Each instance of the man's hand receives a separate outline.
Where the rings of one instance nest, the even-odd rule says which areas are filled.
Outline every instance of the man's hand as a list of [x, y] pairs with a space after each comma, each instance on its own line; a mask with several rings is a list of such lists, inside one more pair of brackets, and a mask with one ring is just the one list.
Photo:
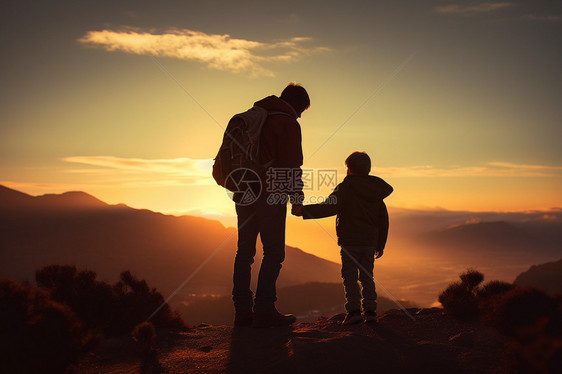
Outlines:
[[383, 256], [383, 254], [384, 250], [376, 250], [375, 253], [375, 259], [377, 259]]
[[301, 205], [292, 205], [291, 213], [296, 216], [302, 216], [303, 214], [303, 206]]

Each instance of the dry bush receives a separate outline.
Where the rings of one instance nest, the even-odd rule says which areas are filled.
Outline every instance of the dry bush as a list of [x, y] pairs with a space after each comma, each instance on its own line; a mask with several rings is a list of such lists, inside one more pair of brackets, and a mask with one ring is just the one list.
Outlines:
[[164, 297], [154, 288], [150, 289], [145, 280], [137, 280], [129, 271], [121, 272], [120, 281], [114, 286], [119, 304], [120, 322], [126, 332], [130, 331], [138, 324], [144, 321], [158, 309], [160, 310], [151, 318], [151, 322], [157, 327], [185, 328], [186, 326], [179, 313], [173, 311], [165, 301]]
[[70, 308], [51, 299], [47, 292], [27, 284], [9, 280], [0, 280], [0, 373], [65, 373], [77, 360], [79, 355], [87, 344], [93, 340], [93, 336], [87, 334], [81, 323]]
[[500, 281], [492, 281], [482, 286], [483, 275], [473, 270], [469, 270], [460, 275], [461, 280], [451, 284], [439, 296], [439, 300], [447, 313], [454, 318], [467, 321], [475, 321], [479, 319], [483, 323], [493, 327], [510, 339], [506, 347], [512, 359], [509, 368], [510, 372], [518, 372], [557, 373], [562, 372], [562, 296], [551, 297], [544, 292], [533, 288], [520, 288], [508, 283]]
[[51, 265], [36, 271], [36, 281], [39, 286], [49, 291], [54, 299], [69, 306], [84, 323], [88, 328], [101, 330], [105, 336], [115, 336], [128, 333], [138, 324], [146, 320], [160, 306], [159, 312], [151, 319], [156, 327], [168, 327], [185, 328], [186, 326], [179, 314], [171, 310], [161, 294], [154, 289], [150, 289], [145, 280], [138, 280], [128, 271], [122, 272], [119, 282], [113, 286], [101, 281], [96, 280], [96, 273], [88, 270], [78, 271], [75, 266], [65, 265]]
[[156, 346], [156, 331], [154, 325], [150, 322], [143, 322], [134, 327], [132, 333], [132, 337], [138, 344], [142, 354], [148, 354], [154, 351]]
[[167, 372], [159, 362], [156, 349], [156, 331], [154, 325], [150, 322], [142, 322], [133, 328], [132, 335], [133, 339], [138, 343], [142, 359], [142, 362], [140, 370], [141, 374], [148, 374], [163, 373]]
[[477, 295], [478, 285], [482, 282], [484, 278], [483, 274], [473, 269], [469, 269], [464, 273], [459, 276], [461, 280], [450, 284], [439, 296], [439, 301], [443, 306], [448, 315], [454, 318], [466, 321], [474, 321], [478, 320], [479, 316], [478, 300]]
[[474, 269], [468, 269], [466, 272], [459, 275], [461, 282], [465, 285], [469, 292], [474, 292], [484, 279], [484, 275]]
[[439, 301], [443, 306], [447, 314], [456, 319], [467, 321], [476, 321], [479, 315], [478, 308], [478, 302], [475, 294], [468, 289], [464, 283], [460, 282], [456, 282], [449, 285], [439, 296]]
[[495, 299], [483, 317], [483, 322], [494, 327], [503, 334], [511, 338], [513, 342], [510, 346], [513, 356], [517, 358], [520, 371], [525, 372], [550, 373], [562, 373], [562, 339], [561, 328], [562, 318], [558, 299], [551, 297], [544, 292], [533, 288], [521, 288], [517, 287]]
[[481, 287], [477, 289], [476, 293], [478, 297], [482, 300], [502, 295], [510, 291], [515, 288], [515, 285], [506, 282], [495, 280], [487, 283]]
[[105, 334], [110, 333], [118, 321], [116, 321], [115, 307], [117, 302], [114, 291], [110, 285], [96, 280], [96, 273], [91, 271], [78, 271], [75, 266], [65, 265], [52, 265], [41, 268], [36, 273], [36, 282], [39, 287], [49, 291], [53, 299], [70, 307], [81, 321], [83, 321], [88, 328], [101, 330]]
[[537, 335], [546, 332], [551, 320], [555, 315], [555, 304], [553, 299], [544, 292], [534, 288], [515, 288], [497, 299], [493, 307], [487, 314], [486, 322], [494, 327], [503, 334], [515, 338], [523, 343], [528, 340], [529, 336]]

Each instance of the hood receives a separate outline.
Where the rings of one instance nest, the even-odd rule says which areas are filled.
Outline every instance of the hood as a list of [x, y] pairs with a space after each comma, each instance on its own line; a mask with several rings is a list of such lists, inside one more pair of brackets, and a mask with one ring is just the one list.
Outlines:
[[378, 177], [370, 175], [347, 175], [343, 182], [347, 184], [361, 199], [371, 202], [381, 200], [385, 198], [392, 193], [393, 189], [391, 186], [382, 179]]
[[292, 107], [292, 106], [285, 101], [274, 95], [272, 95], [265, 98], [254, 103], [255, 107], [256, 106], [262, 107], [270, 112], [276, 112], [274, 111], [286, 113], [290, 115], [296, 119], [297, 115], [296, 111]]

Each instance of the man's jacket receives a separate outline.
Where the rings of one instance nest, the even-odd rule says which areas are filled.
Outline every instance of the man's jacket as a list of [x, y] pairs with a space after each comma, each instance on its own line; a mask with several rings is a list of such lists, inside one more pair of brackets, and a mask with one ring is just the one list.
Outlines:
[[339, 245], [349, 245], [374, 246], [377, 251], [383, 251], [388, 235], [389, 220], [387, 209], [383, 199], [392, 193], [393, 188], [381, 178], [369, 175], [348, 175], [324, 202], [319, 204], [307, 205], [303, 207], [303, 219], [320, 218], [337, 215], [336, 228]]
[[[296, 170], [296, 177], [286, 175], [281, 172], [279, 173], [276, 181], [267, 180], [266, 177], [262, 182], [262, 190], [267, 193], [268, 185], [275, 184], [272, 192], [281, 192], [277, 187], [281, 184], [289, 185], [290, 189], [282, 191], [291, 195], [291, 203], [295, 202], [293, 197], [295, 194], [302, 197], [302, 179], [300, 175], [303, 160], [301, 128], [297, 121], [298, 115], [291, 105], [277, 97], [272, 95], [257, 102], [253, 105], [261, 107], [271, 112], [281, 112], [286, 114], [274, 114], [269, 116], [264, 124], [260, 139], [260, 151], [261, 163], [264, 165], [273, 160], [271, 167], [274, 169], [287, 169]], [[279, 180], [288, 178], [290, 180]]]

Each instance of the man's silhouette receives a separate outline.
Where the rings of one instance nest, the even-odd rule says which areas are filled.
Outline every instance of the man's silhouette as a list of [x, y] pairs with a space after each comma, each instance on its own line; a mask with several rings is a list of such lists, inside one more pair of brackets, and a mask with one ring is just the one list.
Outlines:
[[[271, 165], [262, 179], [262, 192], [259, 198], [250, 205], [236, 204], [238, 226], [238, 247], [235, 259], [233, 281], [233, 298], [236, 312], [234, 326], [243, 326], [268, 327], [289, 325], [297, 320], [293, 315], [283, 315], [275, 309], [276, 293], [276, 283], [285, 255], [285, 228], [287, 196], [288, 194], [292, 205], [302, 204], [302, 192], [301, 167], [303, 163], [301, 130], [297, 119], [310, 105], [308, 94], [302, 86], [295, 84], [289, 84], [278, 97], [272, 95], [253, 104], [267, 110], [270, 114], [265, 122], [260, 136], [259, 157], [262, 165]], [[259, 273], [255, 298], [250, 288], [251, 268], [255, 258], [258, 233], [263, 245], [263, 257]]]

